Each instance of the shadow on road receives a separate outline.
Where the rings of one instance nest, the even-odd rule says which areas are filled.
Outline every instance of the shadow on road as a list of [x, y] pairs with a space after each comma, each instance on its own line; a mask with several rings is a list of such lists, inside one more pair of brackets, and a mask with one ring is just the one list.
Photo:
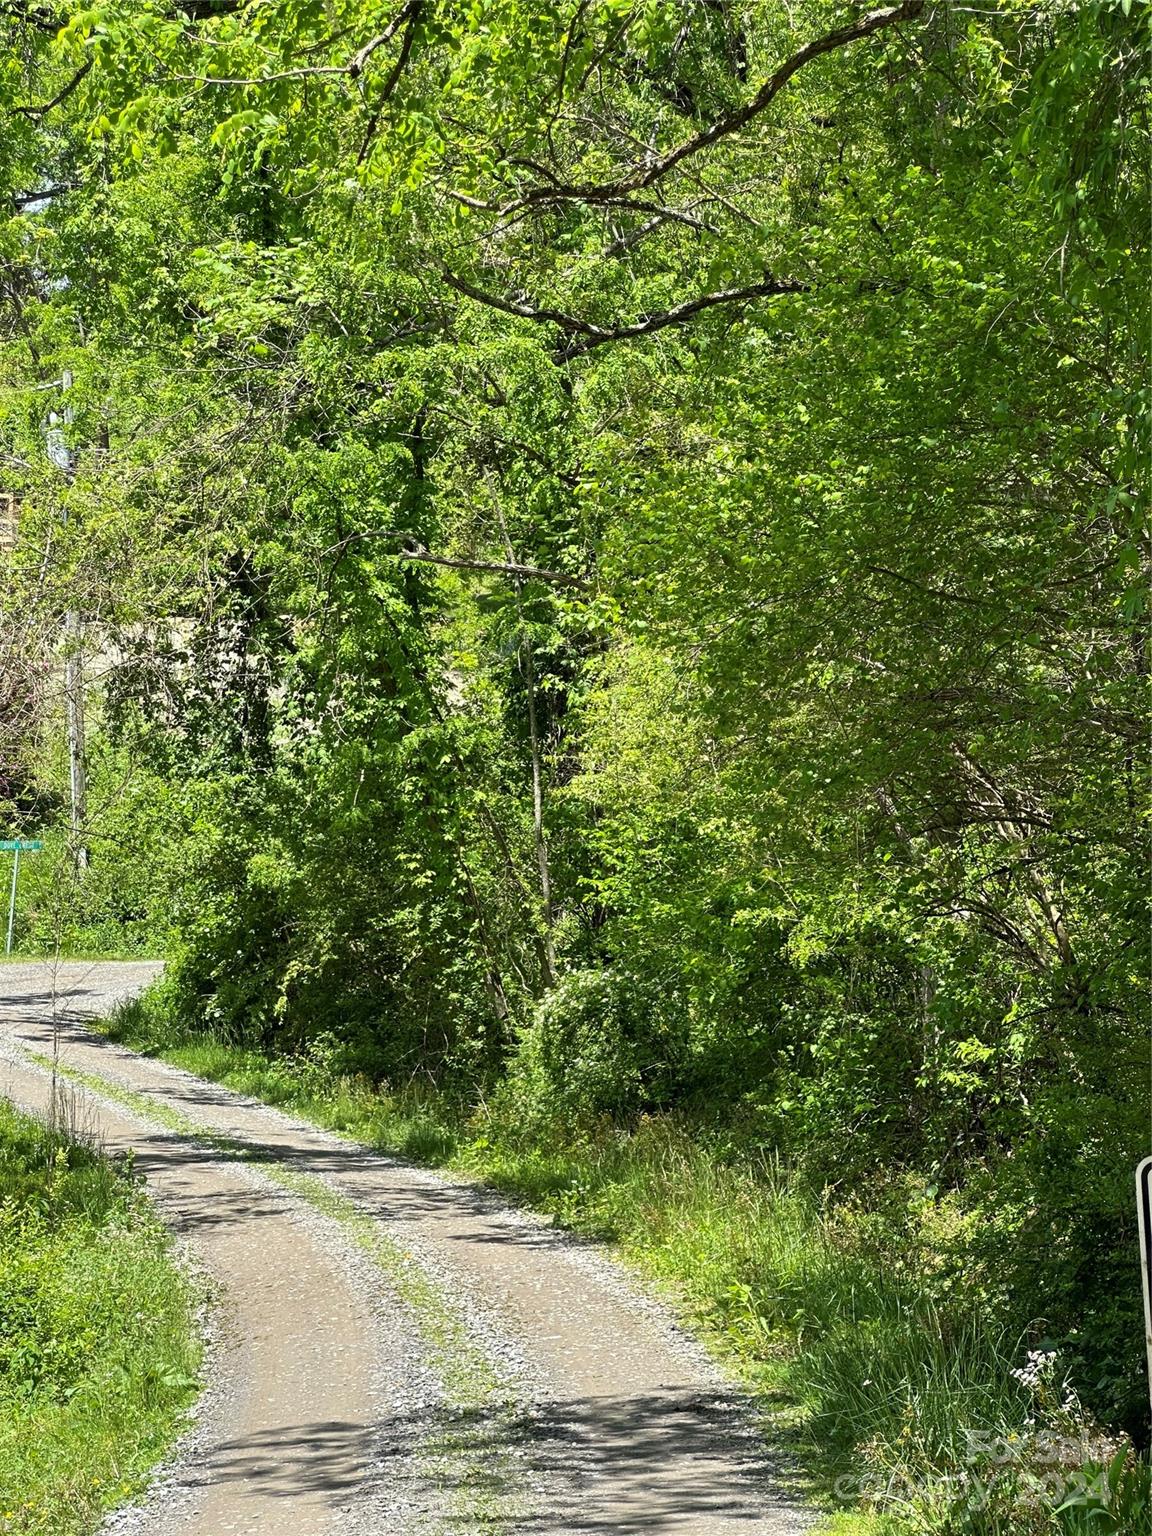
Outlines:
[[[518, 1508], [510, 1525], [519, 1532], [571, 1536], [685, 1533], [708, 1528], [712, 1519], [722, 1520], [724, 1531], [766, 1532], [766, 1510], [787, 1508], [794, 1519], [802, 1498], [780, 1482], [781, 1468], [766, 1468], [748, 1443], [732, 1436], [730, 1402], [719, 1394], [667, 1394], [554, 1401], [524, 1412], [447, 1407], [385, 1416], [373, 1426], [373, 1477], [388, 1483], [414, 1451], [437, 1487], [439, 1527], [463, 1532], [508, 1526], [508, 1512], [499, 1505], [511, 1465], [514, 1481], [547, 1490], [546, 1504]], [[220, 1442], [199, 1466], [189, 1485], [240, 1482], [267, 1496], [289, 1499], [320, 1494], [357, 1496], [364, 1445], [364, 1425], [319, 1422]]]

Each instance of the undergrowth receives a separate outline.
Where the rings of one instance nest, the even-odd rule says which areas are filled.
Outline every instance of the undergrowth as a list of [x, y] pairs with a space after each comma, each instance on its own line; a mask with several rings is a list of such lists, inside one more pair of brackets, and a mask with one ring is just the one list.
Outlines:
[[168, 1236], [142, 1195], [130, 1165], [109, 1161], [75, 1123], [53, 1128], [17, 1113], [0, 1100], [0, 1531], [6, 1536], [78, 1536], [95, 1528], [103, 1512], [143, 1489], [150, 1469], [173, 1441], [196, 1389], [199, 1351], [189, 1284], [173, 1263]]
[[1149, 1466], [1126, 1439], [1102, 1433], [1069, 1389], [1042, 1337], [1014, 1338], [990, 1323], [979, 1304], [979, 1290], [940, 1284], [951, 1214], [907, 1184], [885, 1206], [832, 1203], [728, 1136], [673, 1115], [646, 1116], [625, 1127], [606, 1119], [574, 1128], [519, 1114], [515, 1103], [465, 1104], [427, 1085], [393, 1091], [339, 1071], [335, 1043], [317, 1042], [303, 1056], [276, 1058], [174, 1028], [148, 996], [127, 1005], [104, 1027], [113, 1038], [384, 1150], [480, 1178], [583, 1234], [617, 1243], [644, 1272], [668, 1284], [700, 1332], [753, 1386], [777, 1428], [791, 1428], [835, 1531], [954, 1536], [1147, 1536], [1152, 1530]]

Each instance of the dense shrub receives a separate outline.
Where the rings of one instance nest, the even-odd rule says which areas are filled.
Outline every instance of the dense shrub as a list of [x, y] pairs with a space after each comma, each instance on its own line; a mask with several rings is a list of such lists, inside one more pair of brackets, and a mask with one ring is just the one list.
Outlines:
[[615, 971], [580, 970], [567, 973], [535, 1009], [530, 1023], [522, 1030], [508, 1069], [508, 1094], [511, 1100], [537, 1118], [577, 1124], [606, 1114], [625, 1117], [672, 1102], [682, 1088], [691, 1063], [683, 1012], [652, 985]]

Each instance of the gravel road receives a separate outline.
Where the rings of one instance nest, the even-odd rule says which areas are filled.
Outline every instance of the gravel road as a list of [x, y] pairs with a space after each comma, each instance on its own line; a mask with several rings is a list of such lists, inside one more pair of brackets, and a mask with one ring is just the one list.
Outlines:
[[171, 1067], [111, 1044], [82, 1024], [149, 982], [158, 968], [145, 964], [78, 963], [0, 966], [0, 1089], [18, 1105], [45, 1112], [55, 1080], [71, 1114], [116, 1150], [132, 1149], [161, 1210], [210, 1282], [213, 1298], [206, 1387], [194, 1425], [143, 1505], [110, 1517], [115, 1536], [512, 1536], [516, 1535], [789, 1536], [811, 1523], [784, 1463], [765, 1448], [739, 1395], [668, 1313], [611, 1260], [479, 1189], [395, 1161]]

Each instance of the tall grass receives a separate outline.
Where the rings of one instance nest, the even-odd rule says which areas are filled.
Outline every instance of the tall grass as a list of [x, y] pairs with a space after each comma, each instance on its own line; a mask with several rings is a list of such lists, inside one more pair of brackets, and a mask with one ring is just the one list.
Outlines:
[[109, 1027], [116, 1038], [383, 1149], [479, 1177], [582, 1233], [616, 1242], [649, 1275], [667, 1284], [698, 1329], [754, 1386], [778, 1433], [789, 1433], [839, 1531], [929, 1532], [954, 1536], [1151, 1536], [1148, 1465], [1125, 1442], [1101, 1436], [1052, 1373], [1054, 1363], [1034, 1353], [1028, 1369], [1028, 1341], [1004, 1333], [982, 1306], [979, 1286], [940, 1282], [943, 1238], [917, 1210], [916, 1190], [896, 1188], [878, 1208], [838, 1203], [808, 1189], [780, 1165], [684, 1118], [662, 1114], [624, 1128], [606, 1121], [573, 1129], [509, 1102], [465, 1105], [428, 1087], [389, 1092], [337, 1071], [338, 1055], [321, 1044], [301, 1058], [273, 1058], [209, 1038], [179, 1033], [148, 999], [125, 1007]]
[[196, 1388], [198, 1346], [189, 1285], [173, 1263], [168, 1237], [145, 1201], [128, 1165], [115, 1165], [71, 1123], [51, 1127], [17, 1113], [0, 1100], [0, 1530], [9, 1536], [77, 1536], [95, 1528], [103, 1511], [137, 1492], [179, 1428]]

